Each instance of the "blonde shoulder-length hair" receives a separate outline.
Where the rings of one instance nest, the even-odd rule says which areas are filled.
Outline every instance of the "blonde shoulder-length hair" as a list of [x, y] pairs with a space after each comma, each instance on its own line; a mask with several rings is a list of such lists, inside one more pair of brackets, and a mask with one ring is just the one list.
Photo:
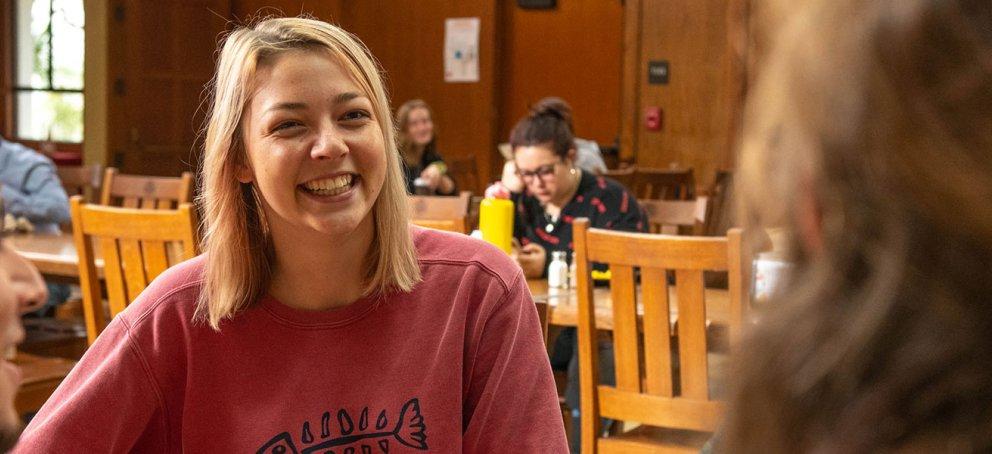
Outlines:
[[[408, 165], [415, 165], [420, 158], [421, 153], [425, 147], [419, 147], [415, 145], [409, 135], [408, 131], [411, 113], [416, 109], [425, 109], [433, 122], [433, 111], [425, 101], [421, 99], [413, 99], [406, 102], [399, 107], [396, 112], [397, 136], [398, 150]], [[431, 143], [433, 143], [437, 135], [437, 129], [435, 125], [432, 134]]]
[[250, 99], [257, 70], [272, 61], [273, 57], [290, 51], [327, 52], [339, 61], [371, 101], [375, 117], [383, 134], [387, 166], [383, 187], [373, 207], [375, 234], [366, 266], [365, 295], [390, 291], [409, 291], [420, 279], [420, 272], [408, 226], [406, 191], [398, 157], [388, 99], [379, 68], [368, 50], [357, 37], [334, 25], [306, 18], [276, 18], [262, 21], [254, 26], [236, 29], [227, 37], [221, 49], [213, 84], [213, 101], [207, 121], [200, 202], [203, 208], [205, 265], [203, 289], [197, 305], [197, 318], [205, 320], [216, 330], [221, 322], [259, 299], [266, 290], [271, 277], [272, 245], [257, 191], [251, 184], [240, 183], [237, 178], [237, 168], [248, 163], [241, 125]]

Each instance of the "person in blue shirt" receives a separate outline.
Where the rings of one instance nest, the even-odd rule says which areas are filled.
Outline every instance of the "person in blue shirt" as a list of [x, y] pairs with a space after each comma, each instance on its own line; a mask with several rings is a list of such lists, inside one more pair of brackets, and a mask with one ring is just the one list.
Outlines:
[[6, 212], [15, 216], [25, 218], [33, 225], [36, 232], [45, 233], [58, 233], [60, 224], [68, 223], [70, 219], [68, 197], [57, 175], [55, 165], [49, 158], [34, 150], [18, 143], [5, 140], [0, 136], [0, 180], [3, 201]]

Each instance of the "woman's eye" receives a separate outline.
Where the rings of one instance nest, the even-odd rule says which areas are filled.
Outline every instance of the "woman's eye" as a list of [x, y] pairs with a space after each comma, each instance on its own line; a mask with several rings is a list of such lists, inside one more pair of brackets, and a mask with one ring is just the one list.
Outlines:
[[368, 111], [362, 110], [354, 110], [346, 113], [342, 118], [345, 121], [351, 121], [372, 118]]
[[279, 123], [274, 129], [273, 127], [273, 132], [277, 132], [282, 131], [299, 126], [302, 126], [302, 123], [295, 121], [287, 121]]

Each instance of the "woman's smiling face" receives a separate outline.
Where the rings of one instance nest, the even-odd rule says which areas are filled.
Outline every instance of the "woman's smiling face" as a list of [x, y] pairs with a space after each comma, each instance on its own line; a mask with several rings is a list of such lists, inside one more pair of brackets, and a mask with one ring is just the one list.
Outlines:
[[369, 97], [353, 80], [345, 68], [328, 52], [298, 50], [280, 54], [258, 68], [255, 79], [255, 89], [243, 119], [242, 132], [249, 164], [240, 169], [238, 177], [241, 182], [254, 182], [260, 194], [267, 221], [273, 231], [304, 233], [308, 230], [327, 235], [351, 234], [359, 225], [373, 226], [371, 211], [383, 185], [386, 171], [385, 147], [382, 133]]

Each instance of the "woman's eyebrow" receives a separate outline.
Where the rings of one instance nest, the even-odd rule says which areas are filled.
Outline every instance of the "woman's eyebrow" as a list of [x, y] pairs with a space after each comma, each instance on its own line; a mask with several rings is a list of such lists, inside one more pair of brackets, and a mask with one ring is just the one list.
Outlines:
[[269, 113], [274, 111], [283, 110], [290, 110], [294, 111], [299, 110], [304, 110], [307, 108], [307, 104], [302, 102], [282, 102], [274, 105], [266, 109], [265, 113]]

